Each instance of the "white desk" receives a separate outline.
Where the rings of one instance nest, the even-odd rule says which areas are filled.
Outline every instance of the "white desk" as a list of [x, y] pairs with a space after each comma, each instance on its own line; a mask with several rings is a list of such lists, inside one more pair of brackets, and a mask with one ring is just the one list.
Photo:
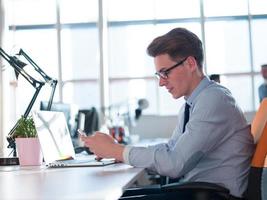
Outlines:
[[131, 166], [124, 164], [116, 164], [114, 165], [110, 165], [103, 167], [91, 167], [69, 168], [47, 168], [43, 166], [39, 167], [22, 167], [18, 166], [10, 167], [0, 167], [0, 199], [6, 200], [7, 199], [26, 199], [24, 200], [32, 199], [37, 200], [42, 199], [46, 200], [47, 199], [51, 200], [55, 199], [87, 199], [91, 200], [106, 199], [117, 199], [122, 195], [123, 190], [127, 188], [144, 173], [144, 169], [140, 168], [132, 168]]

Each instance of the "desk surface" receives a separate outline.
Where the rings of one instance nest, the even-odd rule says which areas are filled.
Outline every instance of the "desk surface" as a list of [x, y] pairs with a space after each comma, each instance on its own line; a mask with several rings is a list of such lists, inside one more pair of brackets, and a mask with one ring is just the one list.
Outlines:
[[134, 168], [128, 165], [119, 163], [121, 164], [110, 165], [102, 167], [57, 168], [46, 168], [45, 166], [35, 167], [24, 167], [16, 166], [0, 167], [0, 195], [1, 199], [32, 199], [36, 200], [41, 199], [88, 199], [92, 200], [105, 199], [118, 199], [122, 194], [123, 190], [127, 188], [144, 173], [144, 169], [140, 168]]

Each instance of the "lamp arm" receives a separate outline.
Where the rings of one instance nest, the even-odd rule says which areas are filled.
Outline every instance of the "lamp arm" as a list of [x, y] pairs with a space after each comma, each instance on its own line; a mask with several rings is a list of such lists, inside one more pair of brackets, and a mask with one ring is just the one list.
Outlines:
[[49, 83], [51, 80], [55, 80], [54, 79], [47, 75], [34, 61], [25, 53], [23, 49], [20, 49], [19, 53], [18, 54], [18, 55], [22, 55], [25, 59], [27, 59], [28, 62], [34, 67], [35, 71], [36, 71], [42, 76], [45, 81]]
[[35, 101], [36, 101], [37, 97], [38, 96], [40, 91], [44, 84], [43, 82], [40, 86], [39, 84], [39, 87], [37, 87], [35, 92], [26, 110], [23, 116], [25, 117], [23, 118], [27, 118], [33, 106]]
[[[31, 110], [31, 108], [32, 108], [35, 101], [43, 85], [40, 85], [36, 90], [29, 104], [26, 109], [25, 113], [23, 115], [24, 118], [27, 118]], [[16, 128], [17, 124], [15, 124], [15, 125], [11, 130], [8, 135], [8, 137], [12, 136]]]
[[6, 61], [10, 63], [11, 61], [10, 62], [10, 57], [0, 46], [0, 54]]
[[57, 80], [53, 80], [51, 84], [50, 85], [52, 88], [50, 96], [48, 103], [47, 110], [50, 111], [51, 109], [52, 104], [56, 88], [58, 81]]
[[34, 68], [36, 72], [37, 71], [43, 78], [52, 88], [52, 89], [49, 100], [47, 108], [47, 110], [51, 110], [51, 108], [55, 92], [58, 81], [57, 80], [52, 78], [45, 73], [33, 60], [29, 57], [23, 49], [20, 49], [19, 53], [18, 54], [18, 55], [22, 55]]
[[[23, 118], [27, 118], [37, 98], [42, 87], [44, 86], [45, 82], [42, 82], [37, 80], [27, 73], [23, 68], [25, 65], [22, 66], [21, 62], [14, 56], [9, 56], [0, 46], [0, 55], [14, 68], [17, 73], [21, 75], [35, 88], [35, 92], [28, 106], [27, 107], [25, 112], [23, 116], [25, 117]], [[8, 148], [13, 148], [13, 156], [16, 157], [16, 147], [15, 140], [13, 136], [17, 126], [18, 126], [18, 121], [8, 134], [7, 138], [9, 145], [8, 143]], [[55, 88], [53, 88], [52, 93], [52, 97], [50, 97], [51, 101], [52, 101], [55, 90]], [[53, 85], [57, 85], [53, 82], [55, 81], [52, 81]], [[40, 68], [41, 72], [43, 71]]]
[[40, 85], [44, 84], [44, 83], [35, 79], [30, 75], [20, 66], [19, 61], [16, 57], [9, 56], [0, 46], [0, 55], [13, 67], [16, 72], [24, 77], [34, 88], [38, 88]]

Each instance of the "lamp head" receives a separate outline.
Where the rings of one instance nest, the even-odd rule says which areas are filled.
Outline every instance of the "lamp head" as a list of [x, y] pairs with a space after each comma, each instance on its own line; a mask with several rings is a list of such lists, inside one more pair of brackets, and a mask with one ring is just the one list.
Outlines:
[[137, 103], [138, 103], [138, 108], [140, 108], [142, 110], [146, 109], [147, 107], [148, 109], [149, 104], [148, 100], [143, 98], [144, 99], [139, 99]]
[[[13, 56], [12, 59], [20, 69], [17, 70], [19, 70], [23, 69], [27, 64], [18, 59], [16, 56]], [[19, 73], [15, 68], [15, 71], [16, 79], [18, 79]]]
[[149, 103], [147, 99], [139, 99], [137, 103], [138, 104], [138, 108], [135, 109], [135, 120], [138, 120], [140, 117], [142, 113], [142, 110], [146, 109], [147, 107], [148, 109]]

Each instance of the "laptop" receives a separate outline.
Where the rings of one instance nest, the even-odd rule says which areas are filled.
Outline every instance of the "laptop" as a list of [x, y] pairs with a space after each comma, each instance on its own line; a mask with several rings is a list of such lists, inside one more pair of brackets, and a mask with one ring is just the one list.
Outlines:
[[33, 111], [32, 113], [33, 119], [35, 124], [45, 163], [49, 167], [89, 167], [104, 166], [116, 163], [115, 162], [115, 159], [103, 159], [100, 161], [95, 160], [95, 155], [84, 155], [76, 156], [73, 145], [65, 117], [63, 112], [46, 111]]

